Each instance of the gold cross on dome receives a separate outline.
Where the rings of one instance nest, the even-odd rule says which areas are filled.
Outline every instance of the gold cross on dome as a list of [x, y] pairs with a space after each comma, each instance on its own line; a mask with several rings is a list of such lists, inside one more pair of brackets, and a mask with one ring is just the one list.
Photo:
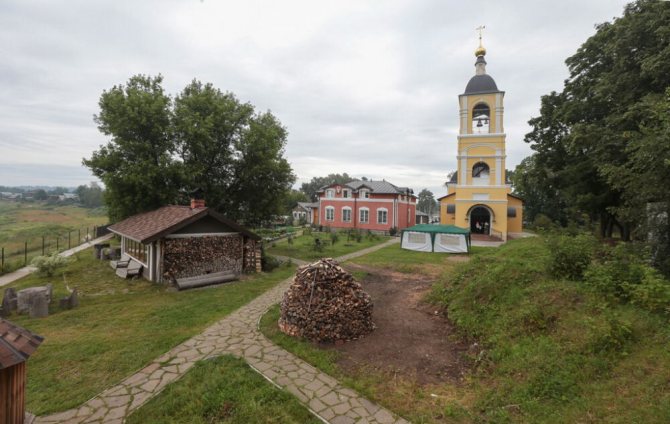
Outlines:
[[482, 32], [485, 28], [485, 26], [484, 25], [480, 25], [480, 26], [476, 28], [476, 32], [477, 30], [479, 33], [479, 37], [480, 47], [482, 43]]

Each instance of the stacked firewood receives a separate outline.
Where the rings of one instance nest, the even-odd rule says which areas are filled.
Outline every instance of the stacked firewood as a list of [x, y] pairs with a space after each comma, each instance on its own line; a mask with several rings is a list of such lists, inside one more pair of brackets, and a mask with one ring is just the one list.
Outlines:
[[374, 328], [372, 317], [373, 306], [370, 297], [354, 279], [352, 275], [342, 269], [336, 261], [330, 258], [326, 258], [298, 269], [293, 283], [286, 292], [281, 303], [281, 314], [278, 327], [285, 333], [292, 336], [300, 336], [316, 342], [331, 342], [353, 340], [371, 332]]
[[228, 236], [214, 236], [185, 238], [167, 239], [164, 244], [163, 273], [168, 280], [224, 271], [242, 272], [242, 238], [238, 235], [230, 235]]

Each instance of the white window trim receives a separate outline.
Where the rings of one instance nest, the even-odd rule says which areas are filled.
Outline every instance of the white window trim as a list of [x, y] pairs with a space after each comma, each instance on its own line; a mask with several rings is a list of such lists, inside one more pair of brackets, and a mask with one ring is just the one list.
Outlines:
[[[388, 209], [384, 208], [377, 208], [376, 210], [376, 214], [377, 224], [388, 224]], [[386, 212], [386, 218], [384, 222], [380, 222], [379, 217], [380, 210]]]
[[[352, 220], [352, 208], [347, 206], [343, 207], [342, 208], [342, 222], [345, 222], [350, 223]], [[348, 210], [349, 212], [349, 219], [347, 220], [345, 220], [345, 210]]]
[[[328, 221], [334, 221], [335, 215], [335, 208], [332, 206], [328, 206], [324, 209], [325, 211], [325, 220]], [[331, 210], [332, 212], [332, 218], [329, 219], [328, 216], [328, 211]]]
[[363, 199], [368, 199], [370, 194], [370, 191], [367, 189], [361, 189], [359, 193], [360, 193], [359, 197]]
[[335, 196], [335, 190], [331, 189], [327, 189], [325, 195], [326, 193], [326, 198], [334, 198]]
[[[369, 223], [369, 217], [370, 213], [369, 212], [369, 208], [365, 207], [359, 209], [359, 221], [361, 224], [365, 223], [365, 224]], [[367, 212], [367, 219], [363, 221], [362, 212]]]
[[349, 189], [343, 189], [342, 192], [342, 197], [345, 198], [351, 198], [351, 190]]

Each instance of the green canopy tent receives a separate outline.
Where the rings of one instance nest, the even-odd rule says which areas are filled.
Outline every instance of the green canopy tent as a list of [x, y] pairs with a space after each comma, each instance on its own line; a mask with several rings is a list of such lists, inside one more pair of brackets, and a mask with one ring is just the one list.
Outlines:
[[462, 253], [468, 253], [471, 245], [470, 230], [450, 225], [442, 225], [420, 224], [402, 230], [401, 241], [401, 248], [409, 250], [431, 252]]

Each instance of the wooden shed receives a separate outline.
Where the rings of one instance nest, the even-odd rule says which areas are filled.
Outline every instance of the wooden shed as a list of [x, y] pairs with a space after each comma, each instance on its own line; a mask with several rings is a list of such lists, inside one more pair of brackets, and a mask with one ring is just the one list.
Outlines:
[[260, 237], [247, 229], [204, 205], [203, 200], [193, 200], [190, 207], [171, 205], [152, 211], [132, 216], [110, 226], [109, 230], [121, 237], [122, 260], [130, 263], [124, 263], [124, 268], [117, 269], [117, 275], [126, 276], [123, 271], [139, 269], [138, 273], [150, 281], [158, 282], [175, 283], [180, 289], [193, 287], [236, 279], [243, 272], [260, 271]]
[[23, 424], [25, 419], [25, 392], [27, 375], [26, 370], [26, 361], [35, 351], [42, 342], [43, 338], [4, 319], [0, 318], [0, 424]]

